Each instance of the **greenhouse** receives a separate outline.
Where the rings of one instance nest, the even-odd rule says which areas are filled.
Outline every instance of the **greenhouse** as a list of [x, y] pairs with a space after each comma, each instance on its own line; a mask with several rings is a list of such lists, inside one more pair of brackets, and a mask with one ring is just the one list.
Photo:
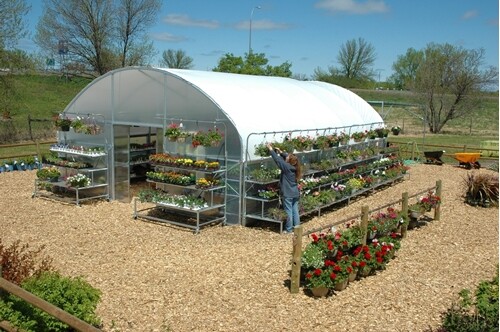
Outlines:
[[[341, 87], [318, 81], [300, 81], [288, 78], [255, 76], [203, 71], [142, 67], [130, 67], [113, 71], [96, 79], [79, 93], [69, 104], [59, 118], [72, 121], [71, 130], [61, 129], [58, 134], [58, 143], [52, 150], [60, 154], [73, 153], [72, 159], [79, 155], [88, 156], [93, 153], [93, 167], [104, 171], [91, 176], [91, 182], [103, 185], [104, 194], [111, 200], [130, 201], [134, 194], [131, 189], [137, 178], [176, 196], [186, 195], [190, 191], [207, 202], [209, 207], [215, 206], [223, 208], [212, 212], [203, 207], [190, 210], [184, 206], [176, 206], [172, 212], [181, 216], [192, 211], [197, 221], [195, 229], [199, 229], [208, 215], [227, 224], [246, 224], [251, 215], [250, 209], [265, 208], [262, 202], [248, 202], [252, 169], [271, 167], [272, 159], [255, 152], [267, 142], [282, 143], [291, 142], [295, 139], [345, 135], [350, 138], [354, 132], [366, 133], [384, 127], [382, 118], [370, 105], [357, 95]], [[176, 167], [185, 175], [190, 172], [191, 181], [171, 186], [159, 183], [145, 174], [172, 171]], [[335, 151], [335, 147], [328, 149], [306, 147], [304, 151], [292, 148], [300, 157], [305, 166], [322, 156]], [[220, 134], [215, 144], [206, 143], [207, 134]], [[204, 184], [212, 180], [217, 183], [212, 190]], [[164, 169], [156, 169], [169, 157], [175, 161], [167, 160]], [[219, 163], [207, 170], [207, 163]], [[381, 146], [386, 142], [378, 139], [376, 145]], [[176, 204], [164, 204], [165, 210]], [[197, 168], [192, 165], [193, 160], [197, 166], [206, 168]], [[172, 130], [176, 135], [169, 135]]]

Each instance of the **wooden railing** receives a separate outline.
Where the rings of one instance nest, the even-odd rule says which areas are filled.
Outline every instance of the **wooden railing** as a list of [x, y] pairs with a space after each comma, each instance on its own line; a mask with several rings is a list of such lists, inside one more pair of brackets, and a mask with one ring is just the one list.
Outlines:
[[[401, 204], [401, 211], [402, 215], [408, 215], [409, 200], [416, 198], [421, 195], [430, 191], [434, 191], [437, 196], [441, 197], [442, 191], [442, 180], [437, 180], [435, 186], [426, 189], [413, 194], [410, 197], [407, 192], [404, 192], [401, 199], [376, 208], [371, 210], [366, 205], [361, 207], [361, 214], [349, 217], [331, 224], [304, 232], [302, 224], [294, 228], [292, 255], [291, 279], [290, 290], [291, 293], [299, 293], [300, 281], [301, 263], [303, 244], [303, 238], [317, 232], [321, 232], [325, 230], [330, 229], [335, 226], [342, 225], [353, 220], [361, 220], [360, 226], [364, 236], [361, 240], [363, 245], [366, 244], [368, 234], [367, 230], [369, 215], [374, 212], [381, 210], [394, 205]], [[434, 216], [433, 220], [440, 220], [440, 204], [437, 204], [434, 210]], [[401, 226], [401, 237], [405, 239], [407, 232], [407, 222]]]
[[[87, 332], [100, 332], [101, 330], [70, 314], [57, 307], [12, 283], [1, 277], [0, 278], [0, 290], [4, 290], [24, 300], [30, 304], [40, 309], [70, 326], [78, 331]], [[17, 332], [19, 330], [6, 321], [0, 321], [0, 328], [8, 332]], [[2, 275], [0, 265], [0, 276]]]
[[[43, 150], [47, 151], [50, 149], [43, 149], [43, 146], [58, 143], [55, 141], [44, 141], [42, 142], [38, 142], [32, 143], [34, 142], [26, 143], [8, 144], [0, 145], [0, 159], [11, 159], [32, 156], [36, 155], [40, 158]], [[30, 148], [25, 150], [35, 151], [27, 153], [25, 152], [21, 153], [9, 154], [5, 154], [1, 153], [2, 150], [8, 148], [22, 148], [24, 147], [28, 147]]]

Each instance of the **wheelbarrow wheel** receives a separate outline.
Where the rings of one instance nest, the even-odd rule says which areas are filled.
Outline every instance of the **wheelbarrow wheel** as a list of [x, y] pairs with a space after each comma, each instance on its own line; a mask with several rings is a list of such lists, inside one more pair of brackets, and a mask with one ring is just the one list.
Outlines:
[[474, 161], [473, 167], [476, 169], [480, 169], [481, 167], [480, 163], [477, 161], [475, 163]]

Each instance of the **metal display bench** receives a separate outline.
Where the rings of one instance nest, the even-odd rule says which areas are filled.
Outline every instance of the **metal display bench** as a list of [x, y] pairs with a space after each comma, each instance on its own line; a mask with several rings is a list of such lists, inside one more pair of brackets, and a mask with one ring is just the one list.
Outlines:
[[[243, 204], [245, 223], [247, 218], [250, 219], [260, 220], [279, 224], [280, 233], [282, 234], [284, 221], [272, 218], [267, 211], [272, 206], [278, 206], [279, 198], [266, 199], [255, 196], [256, 188], [262, 188], [268, 185], [280, 182], [277, 179], [272, 181], [260, 182], [250, 178], [248, 167], [254, 165], [275, 164], [271, 157], [262, 157], [264, 158], [246, 162], [245, 175], [245, 186]], [[301, 213], [301, 216], [317, 213], [320, 217], [322, 210], [343, 202], [350, 203], [351, 199], [367, 193], [372, 192], [376, 189], [400, 180], [405, 176], [401, 175], [375, 184], [367, 188], [362, 188], [348, 196], [345, 196], [332, 202]], [[326, 173], [333, 173], [341, 169], [346, 169], [354, 167], [358, 165], [365, 165], [378, 160], [390, 154], [390, 151], [386, 153], [377, 154], [362, 160], [347, 162], [327, 170], [308, 170], [302, 177], [309, 177]], [[342, 148], [357, 149], [362, 149], [366, 147], [370, 144], [374, 144], [381, 147], [386, 145], [386, 139], [377, 139], [371, 142], [369, 140], [344, 146], [327, 148], [325, 151], [335, 151]], [[313, 150], [311, 151], [296, 153], [309, 163], [318, 151]], [[332, 185], [332, 181], [328, 183], [319, 185], [313, 189], [321, 190]], [[340, 183], [347, 181], [349, 179], [343, 179]]]
[[[225, 138], [221, 143], [221, 149], [223, 149], [223, 160], [220, 161], [221, 166], [217, 169], [211, 169], [188, 168], [179, 166], [152, 164], [156, 170], [171, 170], [192, 173], [196, 173], [196, 179], [209, 175], [217, 178], [224, 184], [208, 188], [200, 188], [194, 185], [180, 185], [156, 181], [147, 180], [153, 187], [165, 189], [172, 188], [185, 192], [189, 192], [198, 197], [209, 196], [206, 200], [207, 206], [196, 208], [183, 207], [165, 202], [148, 202], [142, 203], [139, 198], [134, 198], [134, 205], [133, 218], [147, 220], [160, 223], [165, 223], [191, 229], [196, 233], [199, 233], [203, 226], [220, 223], [225, 225], [226, 219], [226, 202], [227, 190], [226, 186], [227, 172], [225, 164], [226, 163]], [[173, 213], [178, 218], [168, 218], [160, 217], [155, 215], [155, 210], [160, 212]], [[182, 158], [189, 158], [194, 160], [207, 157], [206, 155], [182, 155]], [[208, 124], [212, 125], [215, 122], [192, 121], [198, 126], [199, 123]], [[189, 122], [188, 120], [170, 119], [170, 121]], [[147, 204], [148, 206], [141, 208], [138, 204]], [[216, 125], [224, 126], [223, 122]], [[216, 202], [216, 196], [220, 199]], [[182, 144], [189, 144], [184, 141]]]
[[[79, 168], [79, 169], [62, 166], [55, 166], [60, 170], [63, 177], [67, 177], [79, 173], [85, 174], [90, 178], [91, 184], [85, 187], [71, 187], [64, 181], [60, 179], [54, 182], [44, 180], [36, 179], [34, 185], [34, 191], [31, 197], [43, 197], [65, 202], [73, 203], [77, 205], [85, 201], [99, 199], [105, 199], [109, 200], [108, 171], [108, 167], [97, 167], [100, 165], [107, 165], [107, 153], [98, 151], [94, 152], [84, 152], [70, 148], [64, 148], [60, 146], [50, 147], [50, 151], [59, 153], [78, 161], [92, 161], [92, 168]], [[59, 195], [51, 191], [43, 190], [39, 189], [46, 186], [55, 187], [64, 194], [70, 195]], [[86, 196], [84, 192], [92, 192]], [[70, 199], [71, 195], [76, 198]], [[96, 193], [97, 190], [101, 193]], [[102, 178], [100, 181], [98, 177]]]

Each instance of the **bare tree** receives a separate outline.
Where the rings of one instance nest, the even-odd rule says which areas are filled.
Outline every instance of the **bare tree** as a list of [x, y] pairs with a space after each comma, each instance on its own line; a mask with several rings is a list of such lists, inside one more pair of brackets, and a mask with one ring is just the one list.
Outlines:
[[358, 40], [353, 39], [348, 41], [342, 45], [336, 60], [340, 63], [340, 67], [339, 71], [347, 78], [352, 79], [363, 79], [372, 78], [374, 74], [371, 68], [376, 58], [374, 47], [362, 38], [358, 38]]
[[424, 58], [416, 73], [415, 90], [420, 96], [425, 107], [425, 117], [431, 132], [438, 133], [448, 121], [468, 114], [478, 106], [480, 102], [478, 94], [485, 87], [498, 81], [498, 68], [490, 67], [483, 69], [484, 49], [468, 50], [448, 44], [429, 44], [424, 51]]
[[26, 0], [0, 0], [0, 49], [9, 48], [15, 45], [19, 39], [25, 37], [27, 34], [24, 17], [29, 11], [31, 7], [27, 5]]
[[169, 68], [185, 69], [189, 69], [193, 67], [193, 59], [187, 55], [183, 50], [176, 50], [168, 49], [167, 51], [163, 51], [162, 58], [160, 64], [168, 67]]
[[45, 0], [45, 6], [43, 14], [38, 24], [35, 40], [42, 49], [53, 54], [63, 54], [68, 57], [74, 62], [80, 62], [89, 67], [98, 75], [102, 75], [108, 71], [121, 66], [140, 64], [146, 57], [154, 52], [152, 45], [145, 40], [144, 29], [154, 21], [158, 12], [159, 0], [122, 0], [118, 2], [111, 0]]
[[161, 7], [161, 0], [121, 0], [119, 4], [117, 19], [118, 34], [120, 39], [121, 45], [120, 59], [122, 67], [144, 63], [147, 56], [152, 54], [153, 49], [152, 42], [148, 42], [145, 37], [147, 27], [153, 24]]

